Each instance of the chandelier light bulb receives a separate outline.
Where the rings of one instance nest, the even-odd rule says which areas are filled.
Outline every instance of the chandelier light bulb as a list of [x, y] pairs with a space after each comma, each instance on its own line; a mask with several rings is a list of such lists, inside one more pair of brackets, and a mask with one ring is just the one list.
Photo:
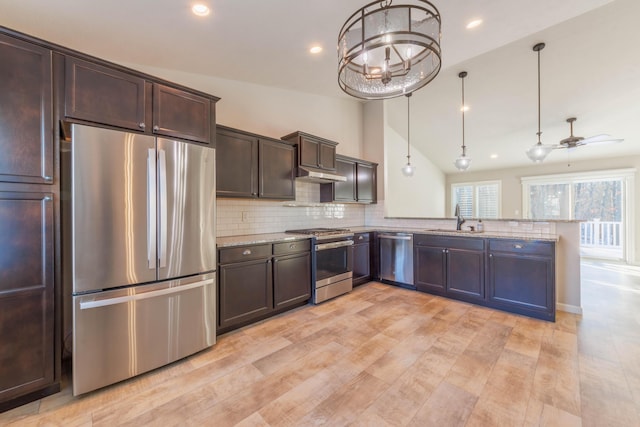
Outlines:
[[403, 175], [407, 177], [411, 177], [414, 175], [415, 169], [410, 163], [407, 163], [407, 164], [403, 166], [402, 171]]

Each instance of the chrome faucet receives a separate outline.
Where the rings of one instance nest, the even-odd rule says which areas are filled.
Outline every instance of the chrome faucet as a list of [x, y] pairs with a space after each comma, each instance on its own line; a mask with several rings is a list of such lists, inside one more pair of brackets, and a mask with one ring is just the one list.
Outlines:
[[461, 229], [462, 224], [466, 221], [462, 215], [460, 213], [460, 208], [458, 204], [456, 204], [455, 211], [455, 215], [457, 218], [456, 230], [460, 231]]

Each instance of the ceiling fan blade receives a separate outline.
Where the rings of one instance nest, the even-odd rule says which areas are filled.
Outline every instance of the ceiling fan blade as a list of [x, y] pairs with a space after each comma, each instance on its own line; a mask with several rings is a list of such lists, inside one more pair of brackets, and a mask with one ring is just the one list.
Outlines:
[[590, 137], [586, 138], [580, 141], [579, 145], [593, 145], [611, 143], [618, 143], [623, 141], [623, 139], [618, 139], [614, 138], [607, 134], [601, 134]]

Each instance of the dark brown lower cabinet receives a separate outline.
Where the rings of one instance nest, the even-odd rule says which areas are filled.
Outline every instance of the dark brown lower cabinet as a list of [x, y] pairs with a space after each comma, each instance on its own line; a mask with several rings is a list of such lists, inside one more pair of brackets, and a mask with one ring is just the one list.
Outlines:
[[219, 266], [219, 328], [226, 328], [232, 326], [245, 324], [250, 320], [259, 318], [273, 310], [273, 288], [271, 276], [271, 258]]
[[551, 242], [489, 239], [488, 293], [487, 298], [489, 305], [508, 311], [550, 321], [555, 321], [555, 244]]
[[0, 279], [0, 412], [60, 390], [56, 373], [55, 332], [54, 249], [53, 244], [54, 234], [53, 193], [10, 192], [0, 191]]
[[481, 238], [452, 237], [432, 235], [414, 235], [414, 281], [417, 290], [469, 301], [483, 300], [485, 289], [485, 240]]
[[370, 233], [357, 233], [354, 235], [353, 270], [353, 285], [356, 286], [370, 281], [372, 277], [371, 260], [371, 253], [372, 255]]
[[293, 307], [307, 303], [311, 296], [311, 268], [310, 239], [289, 242], [232, 247], [219, 249], [218, 284], [218, 334], [252, 323]]
[[309, 252], [299, 254], [275, 257], [273, 263], [274, 306], [276, 310], [308, 301], [311, 295], [310, 277], [311, 269], [311, 256]]

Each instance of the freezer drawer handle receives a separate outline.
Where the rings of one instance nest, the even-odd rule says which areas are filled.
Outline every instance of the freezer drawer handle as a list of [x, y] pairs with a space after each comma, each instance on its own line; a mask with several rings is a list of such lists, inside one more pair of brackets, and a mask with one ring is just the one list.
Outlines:
[[183, 291], [206, 286], [206, 285], [213, 284], [213, 279], [208, 279], [181, 286], [171, 287], [139, 294], [129, 295], [120, 297], [100, 299], [90, 301], [80, 302], [80, 309], [82, 310], [102, 307], [125, 303], [133, 301], [138, 301], [174, 293], [179, 293]]

